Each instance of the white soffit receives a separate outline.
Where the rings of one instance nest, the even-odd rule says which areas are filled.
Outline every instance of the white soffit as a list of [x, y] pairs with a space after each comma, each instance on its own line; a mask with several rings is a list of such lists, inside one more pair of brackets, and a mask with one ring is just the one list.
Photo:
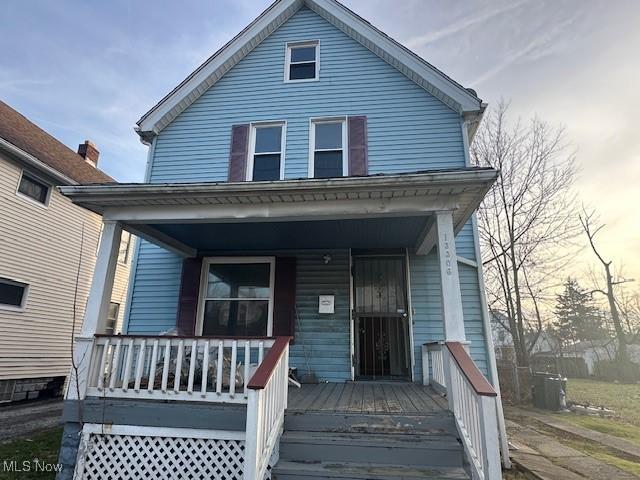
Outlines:
[[148, 112], [138, 121], [136, 130], [143, 140], [147, 141], [163, 129], [266, 38], [296, 13], [301, 7], [306, 6], [374, 53], [458, 113], [482, 113], [484, 106], [478, 97], [400, 44], [345, 7], [335, 0], [277, 0], [241, 32], [212, 56]]

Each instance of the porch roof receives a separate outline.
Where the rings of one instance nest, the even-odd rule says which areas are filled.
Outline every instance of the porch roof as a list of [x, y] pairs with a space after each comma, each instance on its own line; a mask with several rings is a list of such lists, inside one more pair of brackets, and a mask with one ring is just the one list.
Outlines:
[[[104, 219], [121, 222], [124, 228], [155, 243], [172, 244], [179, 250], [207, 249], [202, 243], [203, 238], [218, 239], [209, 249], [226, 249], [224, 243], [220, 243], [220, 228], [212, 230], [211, 224], [243, 224], [228, 225], [224, 237], [238, 247], [241, 239], [260, 237], [262, 244], [256, 243], [255, 248], [271, 248], [268, 239], [284, 248], [304, 248], [306, 236], [311, 242], [307, 248], [340, 247], [358, 236], [376, 240], [370, 247], [382, 247], [414, 245], [426, 236], [431, 224], [430, 217], [434, 211], [452, 211], [455, 231], [460, 229], [478, 206], [498, 174], [495, 170], [486, 168], [464, 168], [452, 170], [436, 170], [413, 173], [325, 179], [302, 179], [271, 182], [223, 182], [155, 184], [123, 184], [64, 186], [59, 189], [75, 203], [102, 215]], [[341, 235], [341, 243], [330, 240], [337, 235]], [[289, 222], [299, 222], [295, 228]], [[357, 246], [366, 246], [362, 241]]]

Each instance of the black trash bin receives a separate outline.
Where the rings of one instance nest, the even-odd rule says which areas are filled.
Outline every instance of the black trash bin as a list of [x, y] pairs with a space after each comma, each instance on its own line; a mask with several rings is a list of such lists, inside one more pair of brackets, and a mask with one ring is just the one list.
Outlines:
[[532, 376], [532, 396], [534, 407], [542, 409], [546, 409], [545, 386], [545, 379], [548, 374], [541, 372], [534, 372]]
[[565, 396], [566, 398], [566, 385], [567, 379], [558, 374], [543, 372], [537, 372], [533, 374], [533, 391], [532, 393], [534, 406], [538, 408], [554, 411], [559, 411], [566, 407]]

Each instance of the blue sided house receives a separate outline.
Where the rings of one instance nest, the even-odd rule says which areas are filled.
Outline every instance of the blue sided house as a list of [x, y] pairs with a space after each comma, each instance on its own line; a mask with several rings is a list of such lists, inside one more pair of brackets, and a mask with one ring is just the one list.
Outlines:
[[[95, 479], [379, 479], [394, 478], [501, 479], [501, 464], [509, 465], [474, 214], [498, 172], [469, 165], [469, 146], [486, 107], [473, 90], [468, 90], [334, 0], [277, 0], [141, 118], [135, 131], [150, 149], [145, 184], [70, 185], [60, 189], [77, 204], [103, 215], [104, 227], [82, 331], [77, 339], [65, 407], [65, 428], [60, 460], [65, 466], [58, 478]], [[106, 319], [122, 231], [142, 237], [134, 260], [124, 335], [106, 335]]]

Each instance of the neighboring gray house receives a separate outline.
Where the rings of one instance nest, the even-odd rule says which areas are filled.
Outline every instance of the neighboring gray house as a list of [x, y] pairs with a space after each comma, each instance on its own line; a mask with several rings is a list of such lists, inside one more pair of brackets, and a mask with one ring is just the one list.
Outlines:
[[[99, 151], [88, 141], [80, 145], [78, 153], [70, 149], [6, 104], [0, 100], [0, 403], [15, 401], [59, 394], [70, 367], [74, 306], [79, 332], [90, 287], [102, 223], [100, 216], [74, 204], [57, 190], [56, 185], [97, 184], [115, 183], [113, 179], [97, 168]], [[120, 331], [123, 321], [133, 246], [128, 233], [122, 237], [122, 244], [108, 307], [105, 326], [111, 333]]]
[[[507, 453], [489, 319], [484, 296], [477, 228], [473, 214], [497, 176], [496, 170], [471, 167], [468, 148], [486, 107], [473, 90], [466, 89], [334, 0], [278, 0], [141, 118], [136, 132], [150, 148], [145, 184], [67, 186], [61, 190], [74, 202], [104, 216], [104, 228], [85, 321], [73, 353], [80, 367], [67, 392], [61, 478], [109, 478], [319, 479], [324, 478], [501, 478], [500, 446]], [[123, 230], [144, 238], [137, 251], [123, 336], [105, 334], [105, 322], [118, 246]], [[306, 382], [301, 388], [288, 380], [290, 367]]]

